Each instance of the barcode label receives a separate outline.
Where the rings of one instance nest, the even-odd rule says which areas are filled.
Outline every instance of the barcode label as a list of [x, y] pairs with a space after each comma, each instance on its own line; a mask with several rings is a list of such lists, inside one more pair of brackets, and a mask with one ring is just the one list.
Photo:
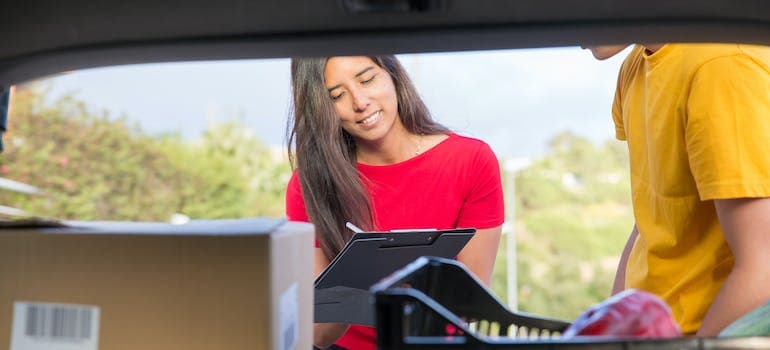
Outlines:
[[13, 326], [11, 340], [11, 350], [96, 350], [98, 342], [99, 308], [94, 306], [46, 303], [22, 302], [15, 302], [14, 309]]
[[288, 350], [295, 349], [297, 344], [299, 334], [297, 326], [298, 326], [298, 287], [297, 283], [294, 283], [285, 291], [281, 294], [279, 302], [279, 332], [279, 345], [278, 349], [283, 350]]

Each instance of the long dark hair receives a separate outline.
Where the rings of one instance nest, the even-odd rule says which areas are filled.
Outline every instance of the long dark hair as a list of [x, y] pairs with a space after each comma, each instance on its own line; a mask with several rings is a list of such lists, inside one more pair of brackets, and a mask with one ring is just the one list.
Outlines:
[[[291, 73], [293, 100], [293, 114], [289, 119], [287, 126], [289, 157], [292, 165], [298, 172], [304, 201], [310, 221], [315, 225], [317, 238], [326, 257], [331, 259], [338, 254], [353, 233], [344, 226], [347, 221], [367, 230], [375, 229], [371, 203], [357, 168], [356, 159], [356, 145], [352, 136], [343, 129], [325, 84], [324, 70], [328, 58], [294, 58], [291, 63]], [[398, 101], [398, 112], [401, 122], [410, 133], [427, 135], [445, 133], [450, 130], [433, 120], [427, 108], [419, 96], [407, 74], [395, 56], [369, 57], [389, 74], [394, 83]]]

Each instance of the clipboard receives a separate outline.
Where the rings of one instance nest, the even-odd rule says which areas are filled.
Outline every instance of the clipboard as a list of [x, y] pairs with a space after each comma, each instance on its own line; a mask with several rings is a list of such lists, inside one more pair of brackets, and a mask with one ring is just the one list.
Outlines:
[[422, 256], [434, 256], [453, 259], [477, 231], [473, 227], [447, 230], [402, 230], [386, 232], [358, 232], [350, 239], [341, 251], [319, 275], [315, 281], [314, 323], [347, 323], [374, 326], [374, 307], [371, 303], [369, 288], [380, 280]]

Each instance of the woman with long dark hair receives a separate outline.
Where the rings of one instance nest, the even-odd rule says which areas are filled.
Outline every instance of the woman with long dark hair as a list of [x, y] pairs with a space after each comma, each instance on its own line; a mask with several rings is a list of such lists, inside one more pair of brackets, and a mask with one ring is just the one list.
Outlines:
[[[293, 115], [289, 122], [290, 159], [295, 170], [287, 187], [286, 209], [289, 220], [312, 222], [316, 228], [314, 271], [317, 276], [339, 252], [353, 233], [344, 226], [347, 221], [366, 230], [386, 231], [395, 229], [476, 227], [477, 233], [456, 257], [485, 283], [490, 283], [503, 220], [503, 198], [498, 161], [489, 146], [480, 140], [458, 135], [433, 120], [402, 66], [394, 56], [309, 58], [293, 59], [291, 64], [293, 103]], [[374, 330], [368, 327], [333, 324], [314, 324], [314, 345], [325, 348], [332, 344], [349, 349], [374, 349]]]

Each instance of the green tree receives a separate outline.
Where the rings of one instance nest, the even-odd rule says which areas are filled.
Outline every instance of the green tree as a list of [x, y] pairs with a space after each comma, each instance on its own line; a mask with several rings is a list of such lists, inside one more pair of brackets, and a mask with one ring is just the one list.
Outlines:
[[37, 216], [84, 220], [107, 220], [166, 221], [174, 213], [182, 213], [194, 218], [231, 218], [262, 215], [281, 216], [283, 212], [282, 189], [290, 173], [287, 162], [272, 156], [270, 150], [252, 136], [248, 137], [244, 127], [236, 124], [214, 125], [201, 140], [191, 142], [174, 135], [150, 136], [128, 123], [125, 118], [114, 118], [106, 112], [95, 113], [71, 96], [46, 103], [43, 91], [37, 86], [18, 88], [13, 101], [13, 111], [6, 140], [7, 147], [0, 159], [0, 176], [38, 186], [45, 194], [38, 196], [17, 194], [6, 191], [0, 192], [0, 203], [17, 207]]
[[[230, 217], [254, 216], [284, 216], [284, 207], [283, 203], [286, 185], [291, 174], [291, 170], [288, 161], [281, 150], [273, 151], [257, 138], [253, 131], [236, 122], [227, 122], [210, 126], [199, 143], [194, 146], [200, 157], [206, 160], [202, 164], [214, 164], [218, 162], [228, 162], [233, 169], [233, 174], [239, 176], [239, 189], [229, 197], [242, 209], [240, 213], [231, 214]], [[211, 215], [204, 215], [212, 203], [203, 204], [199, 202], [197, 206], [190, 204], [184, 211], [195, 216], [212, 217]], [[215, 167], [209, 171], [218, 171]]]
[[[621, 142], [609, 142], [599, 147], [569, 131], [555, 136], [550, 143], [548, 153], [517, 174], [516, 184], [518, 273], [519, 309], [529, 312], [572, 320], [587, 307], [606, 298], [609, 294], [619, 255], [633, 223], [629, 189], [626, 151]], [[502, 242], [493, 286], [498, 295], [505, 295], [504, 241]]]

